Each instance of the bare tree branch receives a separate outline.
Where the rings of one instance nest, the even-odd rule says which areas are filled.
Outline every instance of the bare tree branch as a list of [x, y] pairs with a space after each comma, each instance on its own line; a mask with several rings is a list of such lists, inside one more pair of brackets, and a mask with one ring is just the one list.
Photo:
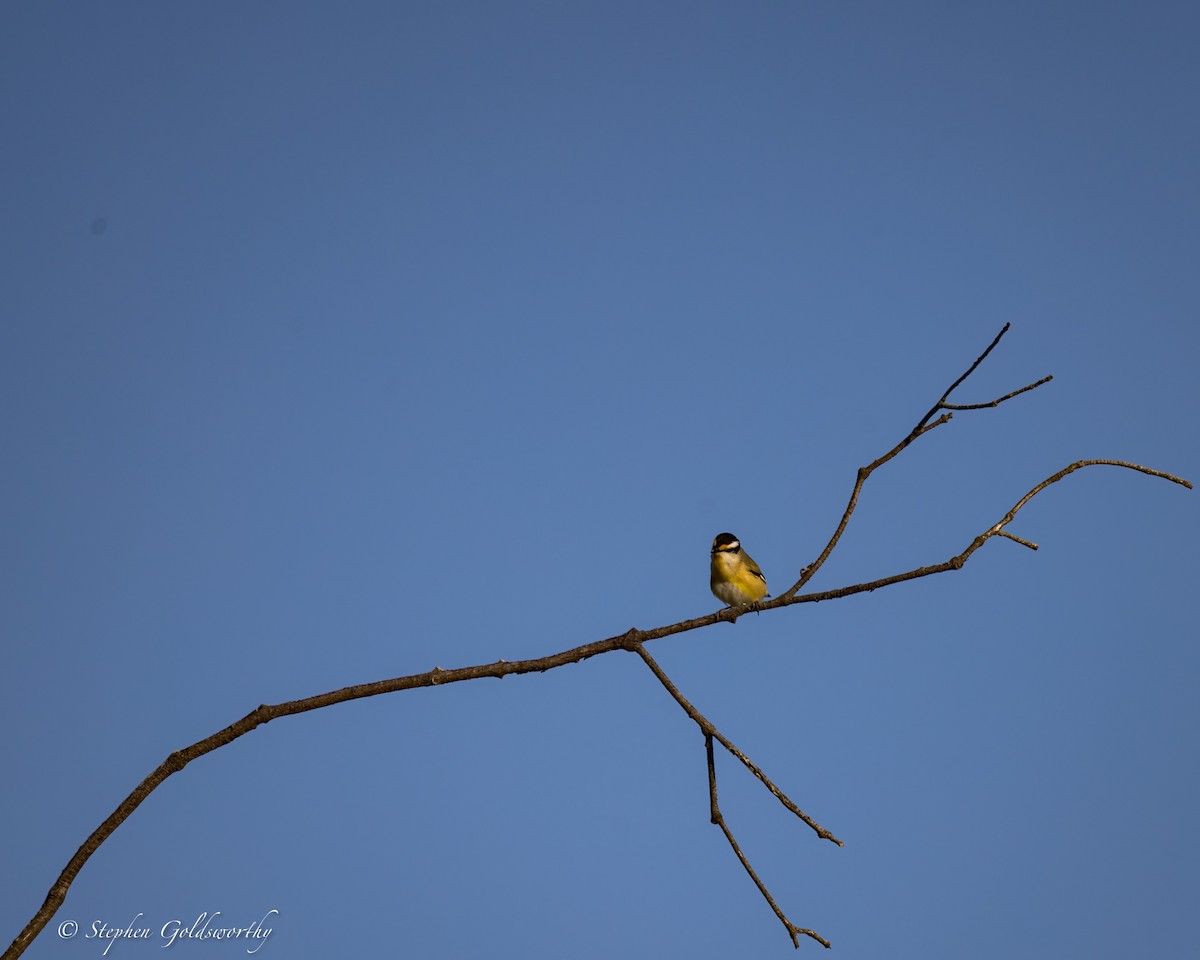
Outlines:
[[[892, 459], [922, 435], [950, 421], [953, 411], [992, 407], [1049, 381], [1049, 376], [985, 404], [957, 406], [945, 403], [950, 395], [984, 361], [1010, 327], [1007, 323], [981, 356], [949, 388], [903, 440], [877, 460], [860, 469], [846, 509], [834, 533], [815, 562], [803, 569], [799, 580], [779, 597], [738, 608], [725, 608], [714, 613], [649, 630], [638, 629], [539, 658], [512, 662], [503, 661], [448, 670], [437, 667], [424, 673], [350, 686], [302, 699], [271, 705], [261, 705], [239, 720], [207, 737], [171, 754], [138, 785], [79, 847], [50, 889], [46, 899], [0, 960], [17, 960], [59, 909], [81, 868], [98, 848], [166, 778], [183, 769], [187, 764], [239, 738], [271, 720], [366, 697], [469, 680], [542, 672], [620, 649], [637, 652], [681, 706], [705, 733], [711, 757], [711, 739], [716, 739], [754, 774], [775, 797], [823, 838], [841, 845], [841, 841], [808, 817], [683, 697], [642, 646], [645, 642], [706, 627], [719, 622], [732, 622], [748, 610], [767, 610], [794, 604], [840, 598], [959, 568], [992, 536], [1003, 536], [1036, 550], [1036, 545], [1004, 530], [1026, 503], [1045, 488], [1087, 465], [1110, 465], [1134, 470], [1191, 488], [1193, 484], [1177, 476], [1132, 463], [1100, 459], [1076, 461], [1031, 489], [999, 522], [976, 537], [963, 552], [942, 563], [843, 588], [808, 594], [797, 593], [826, 561], [840, 539], [854, 511], [863, 484], [875, 469]], [[719, 824], [741, 860], [795, 940], [800, 933], [829, 944], [810, 930], [794, 928], [779, 910], [742, 855], [722, 818]], [[713, 774], [710, 786], [715, 811], [715, 779]]]

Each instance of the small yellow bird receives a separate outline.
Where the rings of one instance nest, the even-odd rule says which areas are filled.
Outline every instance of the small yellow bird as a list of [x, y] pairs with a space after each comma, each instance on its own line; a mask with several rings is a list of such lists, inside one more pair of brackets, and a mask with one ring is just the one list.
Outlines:
[[769, 595], [765, 577], [756, 563], [741, 547], [739, 540], [733, 534], [725, 532], [718, 535], [714, 540], [711, 552], [710, 587], [713, 594], [730, 606], [741, 606], [760, 600]]

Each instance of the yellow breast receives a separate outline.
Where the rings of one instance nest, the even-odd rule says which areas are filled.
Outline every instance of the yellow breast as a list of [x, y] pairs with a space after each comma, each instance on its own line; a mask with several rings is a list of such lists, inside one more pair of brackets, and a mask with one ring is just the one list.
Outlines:
[[742, 605], [761, 599], [767, 595], [768, 587], [764, 580], [752, 572], [739, 555], [719, 552], [712, 556], [710, 579], [711, 590], [718, 598], [731, 605]]

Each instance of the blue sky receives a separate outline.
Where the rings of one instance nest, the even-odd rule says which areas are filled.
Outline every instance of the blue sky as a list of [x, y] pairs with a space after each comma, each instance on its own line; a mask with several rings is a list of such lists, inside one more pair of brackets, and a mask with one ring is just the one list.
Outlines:
[[[1007, 321], [1013, 330], [955, 399], [982, 402], [1052, 372], [1053, 383], [993, 410], [960, 414], [872, 477], [849, 532], [810, 588], [829, 589], [949, 559], [1042, 478], [1080, 457], [1128, 459], [1197, 479], [1200, 14], [1188, 3], [317, 4], [8, 4], [0, 15], [1, 419], [7, 456], [0, 477], [3, 825], [0, 835], [0, 931], [15, 937], [77, 846], [163, 757], [266, 703], [429, 669], [532, 656], [713, 611], [706, 570], [713, 535], [734, 530], [780, 592], [831, 535], [858, 468], [896, 443]], [[803, 605], [656, 642], [650, 650], [687, 696], [846, 848], [820, 842], [732, 763], [718, 756], [722, 808], [741, 845], [792, 921], [828, 936], [840, 957], [1180, 956], [1195, 950], [1200, 658], [1193, 607], [1199, 500], [1180, 486], [1097, 467], [1049, 488], [1010, 527], [1041, 550], [994, 539], [960, 571], [837, 602]], [[217, 911], [232, 926], [280, 911], [260, 956], [542, 957], [790, 956], [791, 943], [709, 820], [702, 737], [636, 657], [620, 652], [547, 673], [373, 698], [274, 722], [169, 778], [91, 859], [28, 957], [100, 957], [91, 924], [153, 926]], [[172, 949], [210, 957], [242, 955], [240, 944], [193, 942]], [[157, 941], [115, 943], [108, 957], [151, 957]]]

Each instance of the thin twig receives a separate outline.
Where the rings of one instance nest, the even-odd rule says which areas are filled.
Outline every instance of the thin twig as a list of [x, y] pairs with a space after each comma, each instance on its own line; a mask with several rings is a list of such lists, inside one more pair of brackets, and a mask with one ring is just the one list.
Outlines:
[[1189, 481], [1173, 474], [1133, 463], [1108, 459], [1088, 459], [1074, 462], [1041, 482], [1027, 493], [1002, 520], [1002, 524], [1008, 524], [1026, 503], [1048, 486], [1085, 467], [1099, 465], [1113, 466], [1136, 471], [1148, 475], [1164, 479], [1193, 490], [1193, 484]]
[[967, 404], [958, 404], [940, 403], [941, 409], [963, 411], [993, 408], [1006, 401], [1021, 394], [1034, 389], [1054, 379], [1052, 374], [1041, 379], [1011, 392], [987, 403]]
[[1038, 544], [1015, 535], [1001, 529], [996, 531], [996, 535], [1010, 539], [1036, 552], [1039, 548]]
[[713, 824], [719, 826], [740, 862], [786, 930], [795, 948], [799, 948], [799, 935], [805, 935], [815, 940], [828, 949], [832, 944], [811, 929], [797, 927], [786, 917], [741, 850], [720, 810], [717, 797], [717, 782], [716, 778], [712, 735], [706, 732], [705, 736], [710, 802], [710, 817]]

